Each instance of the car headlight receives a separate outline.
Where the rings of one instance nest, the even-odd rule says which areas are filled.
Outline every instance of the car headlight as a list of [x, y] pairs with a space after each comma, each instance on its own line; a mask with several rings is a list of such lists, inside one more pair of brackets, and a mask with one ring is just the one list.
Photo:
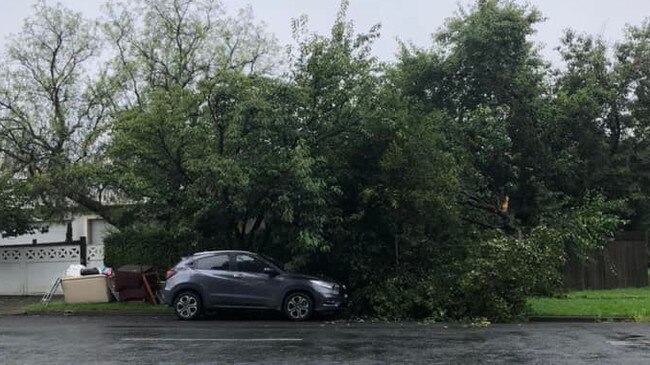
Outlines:
[[341, 287], [337, 284], [328, 282], [320, 280], [310, 280], [311, 283], [317, 288], [325, 289], [325, 290], [338, 292], [340, 288]]

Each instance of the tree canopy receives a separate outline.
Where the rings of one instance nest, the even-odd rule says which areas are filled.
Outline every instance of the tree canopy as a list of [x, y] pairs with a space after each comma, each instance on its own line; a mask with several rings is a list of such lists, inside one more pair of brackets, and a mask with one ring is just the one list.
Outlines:
[[200, 249], [239, 248], [270, 254], [303, 270], [331, 276], [347, 283], [353, 291], [352, 311], [391, 318], [484, 316], [504, 320], [522, 313], [527, 295], [561, 291], [561, 268], [568, 255], [583, 257], [604, 246], [618, 228], [646, 230], [649, 222], [650, 103], [650, 22], [627, 28], [624, 40], [612, 46], [597, 37], [566, 31], [558, 51], [564, 63], [556, 69], [541, 57], [531, 37], [544, 17], [535, 8], [512, 1], [480, 0], [447, 21], [427, 49], [401, 45], [396, 62], [383, 63], [372, 56], [372, 43], [381, 35], [379, 24], [360, 34], [347, 16], [347, 1], [343, 1], [330, 34], [311, 34], [305, 16], [291, 21], [295, 44], [286, 55], [249, 9], [231, 15], [213, 0], [143, 0], [107, 4], [107, 17], [93, 21], [62, 7], [40, 3], [4, 52], [0, 88], [0, 232], [23, 233], [38, 213], [82, 209], [98, 214], [119, 229], [107, 238], [107, 261], [173, 264], [180, 256]]

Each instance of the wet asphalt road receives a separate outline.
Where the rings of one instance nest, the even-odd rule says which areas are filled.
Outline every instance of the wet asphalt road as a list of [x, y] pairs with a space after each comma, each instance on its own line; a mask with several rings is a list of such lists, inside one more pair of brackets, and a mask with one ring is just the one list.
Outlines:
[[180, 322], [171, 317], [104, 317], [0, 316], [0, 364], [296, 364], [560, 364], [646, 364], [650, 362], [650, 324], [620, 323], [530, 323], [518, 325], [493, 325], [483, 328], [470, 328], [459, 325], [405, 323], [401, 324], [340, 323], [312, 322], [299, 324], [280, 321], [259, 321], [207, 320], [195, 322]]

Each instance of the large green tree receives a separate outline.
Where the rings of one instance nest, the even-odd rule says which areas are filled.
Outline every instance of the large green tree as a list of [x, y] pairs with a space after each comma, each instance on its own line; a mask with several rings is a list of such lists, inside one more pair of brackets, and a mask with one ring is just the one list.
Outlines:
[[541, 17], [537, 10], [508, 1], [487, 0], [478, 2], [469, 11], [461, 10], [458, 16], [450, 19], [436, 37], [436, 44], [431, 51], [403, 47], [398, 68], [400, 74], [398, 84], [423, 113], [439, 110], [450, 116], [443, 128], [463, 174], [460, 199], [466, 207], [464, 220], [483, 228], [498, 227], [514, 232], [518, 225], [534, 225], [539, 214], [539, 196], [544, 187], [540, 186], [539, 177], [546, 164], [547, 152], [541, 140], [541, 123], [544, 117], [545, 66], [530, 38]]
[[206, 0], [176, 1], [140, 1], [108, 4], [108, 19], [100, 22], [90, 21], [60, 5], [50, 6], [41, 1], [34, 6], [34, 15], [26, 20], [22, 31], [11, 38], [3, 57], [2, 82], [0, 86], [0, 151], [9, 163], [12, 173], [28, 179], [43, 203], [65, 210], [72, 204], [98, 214], [116, 226], [123, 226], [129, 222], [114, 205], [130, 201], [121, 191], [120, 177], [115, 175], [110, 161], [105, 158], [106, 147], [111, 141], [110, 131], [115, 116], [125, 110], [146, 106], [143, 96], [164, 91], [196, 89], [200, 81], [212, 77], [217, 70], [235, 70], [254, 73], [271, 65], [275, 42], [253, 19], [250, 11], [243, 11], [236, 16], [228, 16], [217, 2]]
[[101, 158], [106, 139], [108, 92], [95, 81], [102, 79], [102, 72], [96, 72], [91, 69], [99, 54], [99, 42], [94, 24], [60, 5], [52, 7], [40, 2], [35, 7], [35, 16], [26, 20], [22, 32], [12, 37], [3, 58], [2, 81], [0, 85], [0, 153], [11, 174], [30, 180], [40, 197], [40, 203], [46, 202], [63, 208], [68, 200], [110, 218], [108, 211], [102, 201], [100, 191], [101, 187], [83, 174], [87, 166], [102, 162]]
[[592, 191], [599, 191], [613, 199], [626, 199], [630, 206], [631, 228], [646, 228], [648, 223], [647, 197], [648, 125], [646, 79], [650, 71], [646, 60], [650, 46], [650, 40], [647, 23], [639, 27], [629, 27], [624, 40], [610, 48], [602, 39], [569, 31], [564, 36], [559, 50], [566, 64], [566, 69], [556, 72], [556, 79], [554, 84], [555, 96], [552, 101], [552, 112], [545, 129], [545, 134], [552, 153], [557, 157], [547, 175], [550, 188], [572, 197], [581, 197]]

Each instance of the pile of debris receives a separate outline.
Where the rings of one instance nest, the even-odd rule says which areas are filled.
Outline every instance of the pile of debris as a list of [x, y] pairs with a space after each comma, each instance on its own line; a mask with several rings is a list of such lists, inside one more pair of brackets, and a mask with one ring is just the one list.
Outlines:
[[112, 301], [132, 301], [147, 302], [151, 304], [159, 304], [163, 302], [160, 293], [161, 283], [159, 275], [152, 266], [136, 265], [125, 265], [115, 271], [111, 268], [98, 267], [88, 268], [82, 265], [70, 265], [66, 271], [64, 276], [57, 278], [49, 292], [44, 295], [41, 301], [42, 305], [47, 305], [60, 286], [63, 291], [65, 303], [104, 303]]

